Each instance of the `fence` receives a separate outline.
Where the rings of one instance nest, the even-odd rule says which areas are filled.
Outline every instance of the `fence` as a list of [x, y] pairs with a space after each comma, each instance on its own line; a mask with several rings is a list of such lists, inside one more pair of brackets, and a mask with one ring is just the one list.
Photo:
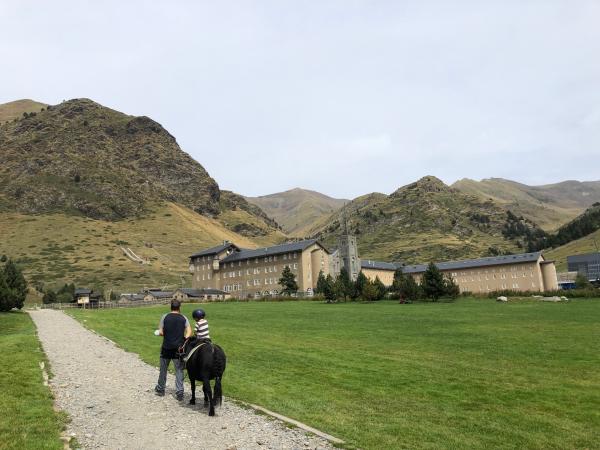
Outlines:
[[103, 301], [86, 304], [70, 303], [55, 303], [36, 305], [34, 306], [42, 309], [54, 309], [58, 310], [78, 308], [81, 309], [101, 309], [124, 308], [138, 307], [156, 305], [163, 305], [170, 304], [171, 298], [161, 299], [147, 301], [125, 302], [111, 302]]

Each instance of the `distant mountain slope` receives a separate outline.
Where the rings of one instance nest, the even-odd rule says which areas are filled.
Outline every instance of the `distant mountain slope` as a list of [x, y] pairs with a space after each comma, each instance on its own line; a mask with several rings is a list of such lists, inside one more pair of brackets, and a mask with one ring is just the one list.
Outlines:
[[47, 104], [42, 103], [27, 99], [23, 99], [10, 102], [4, 104], [0, 104], [0, 124], [9, 121], [20, 118], [22, 118], [24, 113], [39, 113], [42, 108], [46, 109]]
[[284, 192], [257, 197], [245, 197], [249, 202], [258, 206], [270, 217], [280, 224], [287, 233], [297, 236], [305, 236], [308, 229], [314, 226], [315, 221], [317, 221], [342, 207], [347, 200], [332, 198], [320, 193], [304, 189], [296, 188]]
[[[250, 247], [273, 245], [287, 238], [274, 220], [238, 194], [221, 190], [201, 165], [180, 149], [175, 139], [158, 123], [146, 117], [133, 117], [105, 107], [87, 99], [76, 99], [48, 107], [34, 115], [21, 116], [0, 126], [0, 252], [22, 260], [29, 278], [53, 282], [63, 280], [86, 284], [100, 280], [120, 286], [128, 286], [178, 280], [187, 267], [187, 256], [198, 248], [214, 245], [225, 239]], [[149, 257], [152, 264], [140, 266], [122, 255], [121, 245], [130, 246], [135, 253]]]
[[219, 213], [219, 187], [202, 166], [181, 150], [173, 137], [161, 125], [146, 117], [132, 117], [105, 107], [87, 99], [74, 99], [51, 107], [33, 117], [24, 118], [0, 126], [0, 185], [4, 197], [0, 205], [26, 213], [63, 212], [79, 214], [100, 219], [118, 219], [137, 216], [150, 211], [156, 202], [170, 201], [182, 204], [201, 214], [215, 215]]
[[[319, 237], [329, 244], [335, 244], [336, 239], [343, 231], [343, 221], [347, 220], [349, 231], [357, 235], [361, 256], [395, 261], [416, 262], [474, 257], [500, 253], [521, 251], [527, 248], [523, 232], [537, 233], [541, 231], [531, 222], [508, 215], [506, 211], [491, 201], [483, 201], [447, 186], [436, 177], [428, 176], [416, 182], [400, 188], [389, 196], [382, 194], [372, 194], [360, 197], [318, 224], [309, 234]], [[508, 228], [513, 229], [517, 223], [519, 230], [512, 238], [506, 237]]]
[[[29, 215], [13, 212], [0, 212], [0, 255], [5, 254], [15, 258], [22, 266], [29, 281], [42, 281], [48, 286], [56, 286], [66, 282], [74, 282], [79, 286], [91, 286], [112, 288], [117, 292], [134, 292], [145, 287], [168, 285], [175, 289], [183, 284], [190, 287], [191, 276], [188, 270], [188, 256], [197, 250], [219, 244], [224, 240], [229, 240], [243, 247], [254, 248], [272, 243], [273, 236], [262, 236], [256, 240], [231, 231], [223, 226], [218, 220], [200, 215], [189, 209], [173, 203], [168, 203], [157, 207], [152, 213], [140, 218], [112, 221], [55, 213]], [[121, 247], [128, 248], [150, 264], [141, 264], [126, 257]]]
[[518, 215], [522, 215], [538, 224], [547, 231], [553, 231], [574, 218], [595, 202], [600, 201], [600, 181], [581, 182], [577, 181], [566, 181], [554, 184], [538, 186], [530, 186], [512, 181], [499, 178], [492, 178], [479, 181], [464, 179], [455, 182], [452, 187], [469, 194], [474, 195], [483, 200], [490, 199], [512, 211]]

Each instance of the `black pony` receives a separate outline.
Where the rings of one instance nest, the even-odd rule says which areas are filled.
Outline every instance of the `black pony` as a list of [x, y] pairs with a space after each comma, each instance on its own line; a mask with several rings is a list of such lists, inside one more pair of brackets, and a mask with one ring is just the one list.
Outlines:
[[[222, 394], [221, 379], [225, 370], [226, 364], [226, 356], [222, 348], [207, 340], [192, 337], [186, 340], [182, 347], [185, 354], [186, 362], [185, 364], [190, 382], [192, 393], [192, 397], [189, 403], [194, 405], [196, 401], [195, 391], [196, 387], [196, 381], [201, 381], [203, 384], [204, 400], [204, 407], [209, 406], [209, 416], [214, 416], [215, 412], [214, 407], [222, 403]], [[215, 379], [214, 396], [212, 390], [210, 380]]]

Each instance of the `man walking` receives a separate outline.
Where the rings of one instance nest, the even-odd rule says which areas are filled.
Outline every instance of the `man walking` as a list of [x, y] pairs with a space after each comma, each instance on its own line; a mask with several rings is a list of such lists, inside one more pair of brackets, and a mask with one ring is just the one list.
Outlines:
[[192, 333], [191, 327], [187, 318], [180, 313], [180, 302], [174, 299], [171, 303], [171, 312], [162, 316], [159, 326], [158, 334], [164, 337], [160, 355], [160, 372], [157, 384], [155, 388], [157, 395], [163, 396], [165, 392], [167, 372], [170, 361], [173, 360], [175, 371], [175, 375], [176, 397], [179, 401], [183, 400], [184, 387], [183, 383], [184, 375], [184, 363], [177, 356], [177, 350], [183, 343], [185, 338], [190, 337]]

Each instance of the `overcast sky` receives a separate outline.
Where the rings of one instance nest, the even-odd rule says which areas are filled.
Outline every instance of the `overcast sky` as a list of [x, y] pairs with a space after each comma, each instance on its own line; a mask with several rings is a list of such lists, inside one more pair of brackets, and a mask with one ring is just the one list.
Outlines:
[[51, 104], [82, 96], [132, 115], [146, 115], [158, 121], [176, 137], [182, 149], [199, 161], [223, 188], [247, 195], [263, 195], [300, 186], [335, 196], [349, 198], [375, 191], [387, 193], [430, 173], [450, 183], [462, 178], [503, 177], [531, 184], [551, 183], [567, 179], [600, 180], [600, 1], [347, 1], [128, 1], [0, 1], [0, 103], [26, 97]]

